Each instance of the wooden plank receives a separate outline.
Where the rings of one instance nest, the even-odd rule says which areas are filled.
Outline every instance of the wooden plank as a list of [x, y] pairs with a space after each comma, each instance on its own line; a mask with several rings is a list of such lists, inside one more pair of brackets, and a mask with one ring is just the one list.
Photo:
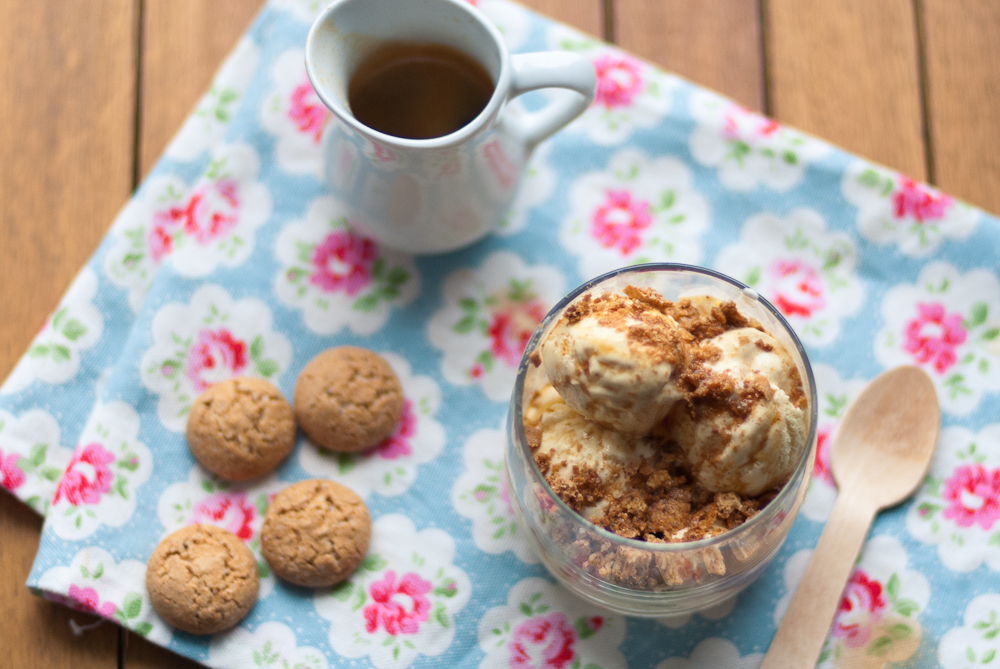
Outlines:
[[725, 94], [749, 109], [762, 112], [765, 102], [760, 0], [708, 0], [694, 4], [688, 0], [617, 0], [614, 4], [614, 22], [615, 42], [624, 48], [694, 82]]
[[603, 0], [518, 0], [521, 4], [541, 14], [571, 26], [584, 32], [607, 39], [604, 33], [604, 25]]
[[826, 139], [846, 149], [922, 180], [927, 174], [922, 125], [922, 112], [917, 35], [913, 0], [764, 0], [766, 66], [770, 111], [777, 119]]
[[[0, 4], [0, 41], [5, 55], [0, 61], [0, 116], [0, 239], [0, 283], [4, 288], [4, 314], [0, 322], [0, 378], [6, 377], [73, 278], [90, 255], [131, 190], [133, 173], [135, 68], [137, 14], [134, 0], [95, 0], [84, 5], [50, 0], [9, 0]], [[67, 621], [89, 622], [93, 619], [33, 597], [24, 585], [37, 549], [41, 520], [7, 493], [0, 493], [0, 614], [5, 642], [3, 665], [113, 669], [117, 663], [118, 629], [107, 623], [79, 638], [72, 634]]]
[[[140, 135], [138, 151], [142, 175], [147, 174], [209, 85], [218, 67], [248, 27], [264, 0], [143, 0], [142, 23], [143, 36], [142, 41]], [[151, 643], [136, 634], [128, 633], [124, 654], [124, 666], [130, 669], [169, 667], [196, 669], [199, 665]]]
[[141, 173], [146, 175], [209, 85], [219, 65], [254, 18], [264, 0], [144, 0], [142, 16], [143, 27], [140, 135], [139, 149]]
[[0, 577], [0, 612], [5, 640], [1, 665], [13, 667], [44, 667], [48, 669], [114, 669], [117, 665], [118, 627], [107, 621], [77, 637], [73, 635], [69, 626], [70, 619], [81, 625], [93, 624], [98, 619], [43, 600], [30, 594], [24, 585], [30, 570], [38, 546], [42, 520], [36, 513], [4, 491], [0, 493], [0, 562], [3, 567]]
[[1000, 61], [995, 57], [1000, 51], [1000, 5], [994, 0], [966, 0], [957, 3], [951, 0], [922, 0], [921, 5], [927, 80], [926, 89], [934, 180], [943, 190], [1000, 215], [1000, 126], [997, 122], [996, 106], [1000, 87]]

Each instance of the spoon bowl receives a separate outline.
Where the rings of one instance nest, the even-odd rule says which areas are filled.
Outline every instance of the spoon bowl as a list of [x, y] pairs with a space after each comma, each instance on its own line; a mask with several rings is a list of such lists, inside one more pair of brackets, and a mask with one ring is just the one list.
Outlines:
[[940, 423], [940, 414], [933, 382], [924, 371], [916, 367], [906, 366], [889, 370], [878, 377], [857, 397], [840, 423], [830, 451], [831, 468], [841, 495], [864, 496], [878, 511], [896, 504], [910, 497], [926, 476], [937, 439]]
[[909, 497], [924, 479], [937, 441], [940, 424], [940, 412], [933, 383], [924, 371], [915, 367], [899, 367], [881, 374], [857, 397], [840, 423], [830, 450], [831, 467], [839, 489], [837, 501], [760, 669], [798, 669], [815, 665], [837, 610], [842, 592], [876, 513]]

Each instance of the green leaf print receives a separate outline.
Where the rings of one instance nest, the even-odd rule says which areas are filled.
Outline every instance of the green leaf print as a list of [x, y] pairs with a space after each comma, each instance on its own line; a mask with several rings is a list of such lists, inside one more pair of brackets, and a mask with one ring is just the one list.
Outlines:
[[370, 293], [355, 301], [352, 307], [355, 311], [368, 312], [373, 311], [378, 306], [379, 300], [377, 293]]
[[1000, 328], [991, 328], [982, 335], [982, 339], [987, 341], [991, 341], [997, 338], [1000, 334]]
[[899, 592], [899, 580], [898, 575], [894, 573], [890, 578], [886, 586], [886, 590], [888, 595], [891, 600], [895, 600], [898, 596]]
[[34, 444], [31, 449], [28, 456], [32, 466], [36, 468], [40, 466], [44, 463], [46, 456], [47, 448], [47, 444]]
[[266, 378], [269, 378], [278, 372], [279, 366], [274, 360], [268, 359], [259, 362], [256, 366], [257, 373]]
[[745, 279], [748, 286], [754, 286], [758, 284], [761, 278], [762, 273], [762, 269], [760, 266], [756, 266], [751, 268]]
[[443, 604], [439, 603], [435, 606], [434, 613], [434, 618], [442, 627], [447, 628], [449, 627], [449, 622], [446, 608]]
[[153, 627], [151, 623], [147, 622], [142, 622], [132, 628], [132, 632], [133, 631], [141, 636], [146, 637], [151, 632]]
[[473, 331], [477, 322], [476, 316], [472, 313], [468, 313], [457, 323], [452, 327], [453, 331], [459, 334], [466, 334]]
[[398, 266], [392, 268], [389, 272], [386, 279], [389, 284], [393, 286], [399, 286], [403, 284], [408, 280], [410, 275], [403, 267]]
[[70, 360], [71, 356], [71, 353], [69, 348], [63, 345], [53, 345], [51, 348], [52, 359], [56, 362], [64, 362]]
[[443, 596], [449, 598], [454, 597], [457, 593], [457, 588], [454, 579], [448, 578], [442, 584], [438, 586], [433, 590], [433, 594], [437, 596]]
[[252, 360], [258, 360], [263, 353], [264, 349], [263, 339], [261, 335], [257, 335], [251, 344], [250, 349], [250, 355]]
[[87, 332], [87, 328], [78, 319], [72, 318], [66, 322], [66, 323], [62, 330], [63, 335], [69, 340], [74, 342]]
[[877, 172], [871, 169], [866, 169], [857, 178], [858, 183], [869, 188], [877, 187], [881, 180]]
[[103, 575], [104, 571], [103, 563], [99, 563], [93, 573], [93, 579], [99, 579]]
[[912, 628], [907, 625], [902, 623], [898, 623], [890, 627], [886, 630], [890, 637], [895, 640], [900, 640], [908, 638], [912, 633]]
[[879, 638], [868, 647], [867, 654], [871, 655], [880, 656], [885, 655], [893, 644], [893, 640], [889, 636], [884, 636]]
[[784, 162], [789, 165], [796, 165], [798, 162], [798, 158], [796, 154], [789, 150], [784, 152], [783, 157]]
[[970, 312], [970, 316], [969, 320], [962, 324], [968, 329], [971, 329], [980, 325], [986, 322], [988, 315], [988, 305], [982, 301], [973, 305]]
[[141, 612], [142, 606], [142, 600], [140, 595], [136, 593], [130, 593], [125, 598], [123, 602], [122, 609], [124, 615], [126, 619], [130, 619], [138, 617]]
[[378, 554], [367, 555], [363, 560], [360, 566], [361, 571], [375, 572], [379, 571], [388, 565], [388, 561]]
[[350, 599], [354, 588], [353, 582], [348, 581], [344, 581], [335, 586], [330, 592], [330, 596], [341, 602], [345, 602]]

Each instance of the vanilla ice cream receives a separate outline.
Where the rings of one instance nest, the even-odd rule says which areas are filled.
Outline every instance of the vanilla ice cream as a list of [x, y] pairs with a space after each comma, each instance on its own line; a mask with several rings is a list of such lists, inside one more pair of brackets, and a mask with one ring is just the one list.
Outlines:
[[675, 372], [684, 365], [687, 343], [692, 337], [672, 319], [649, 304], [631, 296], [606, 293], [592, 299], [586, 297], [568, 308], [547, 334], [540, 347], [541, 360], [547, 377], [567, 404], [581, 414], [603, 425], [626, 433], [639, 435], [647, 433], [668, 414], [673, 404], [684, 395], [675, 385]]
[[620, 294], [585, 295], [566, 310], [547, 332], [533, 358], [537, 369], [530, 370], [531, 383], [525, 383], [524, 422], [537, 464], [556, 493], [584, 517], [621, 535], [664, 541], [690, 540], [716, 534], [753, 515], [760, 506], [757, 497], [786, 483], [803, 454], [808, 433], [807, 402], [797, 366], [784, 345], [738, 311], [734, 303], [700, 295], [670, 303], [652, 290], [628, 287]]
[[695, 480], [711, 492], [732, 492], [753, 497], [781, 484], [789, 478], [805, 447], [808, 432], [803, 393], [797, 368], [786, 349], [773, 336], [749, 327], [727, 331], [699, 344], [683, 381], [693, 387], [686, 401], [672, 411], [668, 432], [685, 452]]

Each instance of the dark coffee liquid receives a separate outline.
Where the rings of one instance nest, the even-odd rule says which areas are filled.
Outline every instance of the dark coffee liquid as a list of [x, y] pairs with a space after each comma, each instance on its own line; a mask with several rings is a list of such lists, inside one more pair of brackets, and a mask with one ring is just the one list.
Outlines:
[[420, 139], [439, 137], [452, 133], [472, 121], [485, 107], [493, 93], [494, 85], [492, 78], [482, 65], [461, 51], [444, 45], [394, 42], [385, 44], [361, 62], [349, 83], [348, 99], [352, 114], [362, 123], [378, 131], [401, 138]]

